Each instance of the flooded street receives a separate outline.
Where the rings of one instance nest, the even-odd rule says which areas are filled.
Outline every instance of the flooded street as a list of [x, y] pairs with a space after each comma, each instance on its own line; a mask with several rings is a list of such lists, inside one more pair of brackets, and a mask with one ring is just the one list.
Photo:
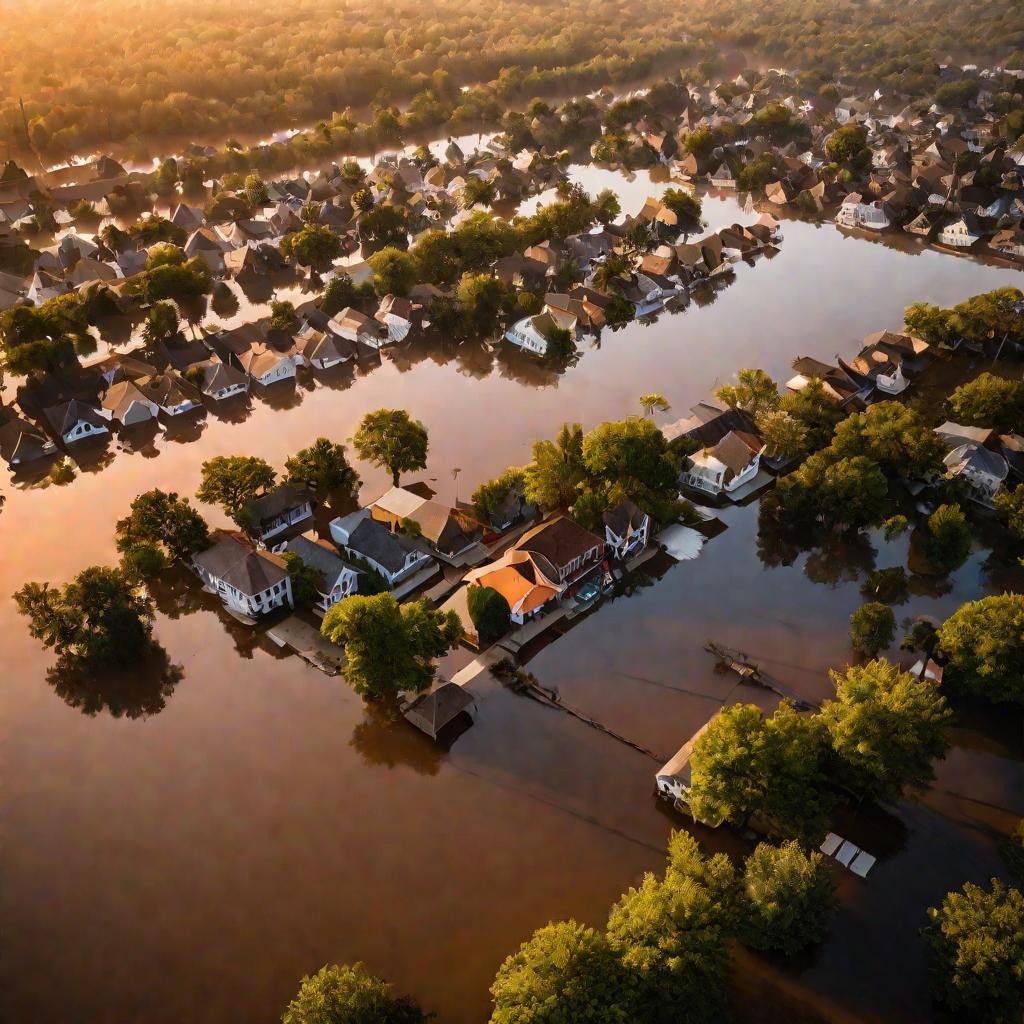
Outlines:
[[[184, 674], [148, 717], [87, 716], [46, 679], [51, 660], [16, 614], [10, 595], [28, 579], [63, 582], [89, 564], [116, 560], [112, 527], [138, 493], [155, 486], [193, 495], [202, 461], [216, 455], [257, 454], [281, 469], [285, 458], [321, 434], [344, 442], [367, 410], [405, 407], [430, 430], [428, 479], [444, 501], [467, 498], [478, 483], [529, 457], [530, 445], [568, 420], [586, 426], [640, 412], [639, 395], [662, 391], [676, 419], [744, 366], [759, 366], [784, 382], [794, 356], [849, 354], [870, 331], [900, 328], [904, 306], [919, 300], [949, 306], [975, 293], [1024, 281], [1022, 273], [911, 246], [911, 251], [788, 220], [779, 252], [745, 267], [710, 303], [606, 333], [561, 375], [503, 347], [414, 345], [333, 383], [252, 398], [251, 410], [230, 420], [209, 415], [193, 435], [149, 439], [134, 451], [116, 451], [66, 486], [2, 487], [0, 578], [2, 802], [0, 988], [8, 1020], [38, 1024], [274, 1022], [304, 975], [327, 963], [361, 960], [450, 1024], [481, 1024], [489, 1012], [488, 986], [501, 960], [542, 923], [571, 915], [597, 924], [624, 889], [660, 866], [673, 819], [652, 797], [654, 761], [577, 722], [504, 689], [479, 687], [479, 720], [446, 754], [404, 723], [384, 720], [341, 683], [265, 646], [192, 592], [162, 591], [155, 634]], [[670, 755], [725, 700], [765, 698], [716, 673], [702, 645], [710, 638], [742, 649], [803, 694], [819, 701], [831, 691], [826, 669], [849, 660], [848, 621], [867, 570], [906, 563], [906, 539], [796, 558], [758, 546], [756, 505], [723, 512], [726, 528], [695, 561], [654, 566], [650, 585], [606, 603], [534, 653], [528, 668], [571, 703], [660, 754]], [[965, 715], [934, 790], [919, 804], [861, 823], [881, 856], [868, 883], [841, 880], [842, 909], [821, 952], [784, 973], [746, 953], [738, 962], [735, 1003], [742, 1019], [764, 1021], [763, 1000], [781, 1005], [779, 1019], [921, 1021], [928, 1012], [918, 931], [925, 907], [968, 878], [979, 881], [1000, 868], [991, 827], [1024, 812], [1020, 716], [1007, 713], [999, 724]], [[896, 616], [942, 615], [991, 588], [980, 551], [954, 575], [951, 593], [912, 595]], [[576, 175], [589, 190], [613, 186], [630, 214], [665, 186], [588, 168]], [[755, 220], [732, 198], [705, 197], [705, 218], [713, 228]], [[366, 501], [388, 486], [383, 473], [358, 463]], [[738, 835], [697, 831], [709, 848], [742, 850]], [[848, 951], [856, 946], [863, 972], [850, 972]], [[212, 524], [224, 524], [220, 511], [203, 507]]]

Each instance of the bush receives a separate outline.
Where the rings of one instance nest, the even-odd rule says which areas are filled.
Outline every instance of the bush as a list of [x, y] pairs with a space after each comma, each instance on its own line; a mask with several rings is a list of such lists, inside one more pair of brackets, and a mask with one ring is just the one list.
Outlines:
[[895, 616], [891, 609], [883, 603], [876, 601], [864, 605], [851, 616], [850, 636], [853, 647], [862, 653], [872, 656], [892, 643], [895, 633]]
[[505, 634], [510, 629], [510, 607], [504, 596], [492, 588], [483, 586], [469, 586], [467, 600], [470, 617], [478, 633], [480, 646], [489, 646]]

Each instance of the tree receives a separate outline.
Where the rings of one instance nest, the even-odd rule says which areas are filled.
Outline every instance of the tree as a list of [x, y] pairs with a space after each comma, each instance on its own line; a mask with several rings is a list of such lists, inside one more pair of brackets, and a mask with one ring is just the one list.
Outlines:
[[880, 521], [887, 509], [888, 483], [876, 462], [863, 456], [834, 460], [826, 449], [809, 456], [797, 470], [780, 480], [774, 492], [770, 493], [762, 503], [762, 508], [769, 514], [782, 514], [795, 525], [812, 526], [816, 524], [848, 530], [861, 528]]
[[490, 1024], [619, 1024], [624, 1020], [625, 983], [621, 968], [605, 937], [594, 929], [571, 921], [551, 923], [540, 929], [501, 965], [490, 990], [494, 1001]]
[[1024, 539], [1024, 485], [1019, 485], [1012, 490], [1003, 487], [995, 494], [994, 505], [996, 509], [1006, 520], [1007, 527], [1011, 534], [1019, 539]]
[[867, 129], [861, 124], [847, 124], [837, 129], [828, 139], [825, 146], [827, 156], [833, 163], [864, 170], [865, 163], [870, 164], [870, 151], [867, 146]]
[[958, 504], [947, 505], [943, 503], [929, 516], [924, 544], [925, 553], [930, 564], [940, 572], [949, 572], [961, 566], [966, 560], [970, 552], [972, 541], [971, 529], [964, 514]]
[[692, 786], [688, 801], [696, 819], [715, 823], [725, 820], [740, 826], [755, 812], [763, 817], [771, 833], [786, 838], [798, 838], [814, 846], [824, 834], [831, 801], [822, 767], [826, 733], [817, 718], [801, 716], [786, 702], [767, 720], [755, 705], [727, 706], [711, 723], [695, 744], [692, 759]]
[[876, 601], [867, 603], [855, 611], [851, 618], [850, 634], [852, 645], [856, 650], [872, 656], [892, 643], [895, 632], [895, 615], [886, 604]]
[[508, 602], [502, 594], [492, 588], [484, 586], [470, 586], [467, 595], [468, 611], [478, 635], [480, 647], [488, 646], [506, 634], [510, 627], [510, 616], [511, 612]]
[[177, 308], [172, 302], [162, 301], [152, 306], [147, 315], [143, 329], [143, 339], [146, 346], [150, 348], [155, 347], [159, 342], [171, 340], [179, 331], [179, 317]]
[[579, 424], [572, 425], [564, 424], [555, 441], [539, 441], [534, 443], [532, 451], [533, 461], [525, 468], [525, 494], [528, 501], [547, 511], [570, 508], [578, 496], [578, 490], [585, 477], [582, 453], [583, 443], [583, 431]]
[[641, 394], [639, 401], [645, 415], [651, 417], [655, 411], [668, 412], [671, 407], [669, 403], [665, 397], [659, 393]]
[[345, 447], [320, 436], [313, 443], [287, 459], [285, 463], [286, 481], [294, 485], [313, 485], [319, 494], [330, 494], [334, 492], [344, 492], [354, 495], [358, 493], [360, 478], [353, 468], [348, 464]]
[[457, 280], [461, 266], [460, 254], [455, 238], [447, 232], [432, 230], [424, 233], [417, 238], [409, 252], [414, 262], [416, 279], [442, 287], [449, 287]]
[[198, 499], [209, 504], [220, 505], [226, 515], [240, 526], [247, 527], [245, 514], [246, 506], [274, 485], [276, 473], [263, 459], [255, 456], [217, 456], [203, 463], [201, 470], [201, 483], [196, 493]]
[[341, 966], [325, 966], [314, 975], [303, 977], [299, 991], [281, 1016], [282, 1024], [424, 1024], [429, 1018], [411, 998], [394, 996], [390, 985], [369, 973], [360, 963]]
[[16, 374], [54, 371], [74, 360], [76, 347], [87, 345], [88, 325], [80, 299], [76, 293], [70, 293], [47, 301], [38, 307], [16, 305], [0, 313], [0, 343], [6, 368]]
[[702, 207], [700, 198], [688, 192], [675, 188], [667, 188], [661, 198], [662, 204], [676, 214], [681, 228], [700, 226]]
[[825, 389], [823, 382], [818, 378], [812, 378], [805, 387], [796, 392], [788, 393], [781, 398], [779, 407], [803, 425], [807, 432], [807, 446], [809, 451], [816, 451], [826, 446], [831, 442], [836, 425], [843, 419], [843, 414], [838, 403]]
[[271, 301], [271, 315], [269, 326], [272, 330], [282, 331], [291, 334], [299, 328], [299, 320], [293, 303], [287, 300]]
[[353, 445], [360, 458], [378, 467], [385, 468], [391, 473], [394, 486], [399, 486], [400, 474], [425, 469], [428, 449], [428, 433], [422, 423], [412, 419], [405, 410], [380, 409], [365, 415], [353, 439]]
[[27, 583], [13, 596], [18, 610], [29, 619], [31, 635], [69, 662], [90, 669], [132, 664], [152, 646], [153, 609], [151, 600], [139, 591], [135, 582], [119, 569], [94, 565], [84, 570], [62, 588], [52, 588], [47, 584]]
[[1024, 896], [1017, 889], [1007, 888], [999, 879], [992, 879], [990, 890], [968, 882], [961, 891], [948, 893], [940, 908], [929, 908], [930, 923], [924, 932], [929, 956], [933, 994], [956, 1020], [1012, 1024], [1020, 1019], [1024, 981]]
[[985, 698], [991, 701], [1024, 703], [1024, 596], [1008, 593], [965, 603], [944, 622], [938, 631], [939, 648], [948, 659], [947, 680], [964, 692]]
[[837, 425], [831, 448], [837, 457], [866, 456], [878, 464], [885, 472], [902, 477], [925, 477], [941, 470], [946, 447], [941, 438], [927, 426], [916, 411], [896, 401], [886, 401], [871, 405], [866, 411], [852, 414]]
[[775, 951], [791, 956], [824, 939], [835, 908], [833, 882], [828, 863], [818, 851], [806, 854], [795, 840], [775, 846], [761, 842], [746, 860], [743, 879], [743, 939], [755, 949]]
[[942, 107], [949, 108], [961, 107], [976, 99], [980, 91], [980, 83], [973, 79], [959, 79], [943, 83], [936, 91], [934, 97], [936, 104]]
[[906, 786], [922, 791], [934, 778], [933, 761], [944, 757], [949, 745], [948, 728], [951, 713], [937, 687], [906, 672], [882, 658], [863, 665], [849, 667], [845, 674], [831, 673], [836, 689], [836, 699], [824, 703], [821, 713], [837, 763], [838, 776], [845, 786], [860, 797], [890, 803], [898, 802]]
[[473, 336], [487, 336], [494, 332], [506, 292], [504, 285], [496, 278], [488, 274], [466, 274], [461, 278], [457, 287], [456, 295], [464, 323]]
[[949, 408], [958, 423], [992, 428], [1000, 432], [1015, 431], [1020, 428], [1024, 419], [1024, 384], [983, 372], [977, 378], [956, 388], [949, 398]]
[[730, 407], [742, 409], [750, 413], [756, 418], [777, 408], [780, 400], [777, 387], [773, 379], [761, 369], [744, 368], [739, 371], [736, 384], [724, 385], [716, 390], [715, 397]]
[[773, 458], [796, 459], [808, 453], [808, 430], [806, 426], [789, 413], [780, 409], [776, 409], [762, 414], [756, 422], [765, 448], [765, 454]]
[[157, 545], [173, 559], [186, 561], [194, 554], [205, 549], [209, 542], [209, 528], [198, 511], [192, 507], [187, 498], [179, 498], [177, 493], [153, 489], [136, 497], [131, 503], [129, 515], [116, 523], [115, 529], [118, 550], [126, 553], [143, 545]]
[[734, 929], [737, 893], [735, 870], [728, 856], [720, 853], [706, 860], [690, 833], [681, 830], [672, 832], [664, 880], [648, 874], [638, 888], [630, 889], [610, 911], [607, 936], [631, 981], [628, 1020], [670, 1024], [678, 1020], [679, 1008], [685, 1005], [687, 1022], [721, 1021], [724, 1011], [724, 980], [728, 962], [726, 942]]
[[479, 485], [471, 497], [476, 513], [482, 523], [486, 523], [501, 516], [504, 512], [510, 493], [523, 495], [525, 488], [525, 470], [520, 467], [510, 467], [497, 478]]
[[435, 659], [443, 656], [462, 636], [462, 627], [457, 614], [439, 612], [425, 599], [399, 604], [389, 593], [370, 596], [355, 595], [345, 598], [330, 608], [323, 619], [321, 631], [328, 639], [344, 648], [346, 658], [345, 677], [359, 695], [371, 700], [404, 691], [419, 692], [429, 687], [434, 677]]
[[358, 294], [356, 287], [353, 283], [351, 277], [346, 274], [339, 274], [328, 282], [320, 302], [320, 309], [327, 317], [333, 317], [343, 309], [354, 305], [357, 300]]
[[369, 256], [368, 261], [374, 273], [373, 285], [378, 296], [388, 295], [405, 296], [417, 281], [415, 261], [410, 254], [393, 246], [388, 246]]
[[320, 598], [323, 585], [323, 577], [319, 570], [307, 563], [296, 553], [292, 551], [285, 551], [281, 556], [285, 562], [291, 583], [293, 599], [298, 606], [309, 608], [316, 604]]
[[341, 240], [337, 234], [327, 225], [316, 223], [306, 223], [299, 231], [286, 236], [280, 243], [281, 253], [302, 265], [309, 266], [316, 270], [325, 270], [336, 259], [342, 255], [343, 250]]

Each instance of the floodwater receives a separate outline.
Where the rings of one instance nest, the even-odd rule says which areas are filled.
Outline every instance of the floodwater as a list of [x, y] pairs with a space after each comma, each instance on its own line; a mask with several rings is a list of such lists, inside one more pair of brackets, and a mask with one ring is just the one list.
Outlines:
[[[8, 596], [28, 578], [63, 582], [88, 564], [115, 560], [112, 527], [136, 494], [153, 486], [194, 493], [202, 460], [218, 454], [258, 453], [275, 465], [319, 435], [346, 440], [366, 410], [404, 406], [431, 431], [428, 478], [446, 501], [529, 455], [530, 443], [573, 419], [586, 425], [639, 412], [638, 395], [662, 391], [679, 417], [742, 366], [757, 364], [784, 381], [792, 356], [848, 353], [869, 331], [900, 326], [903, 307], [917, 299], [951, 304], [973, 293], [1022, 280], [1018, 273], [931, 251], [908, 251], [808, 224], [787, 221], [779, 253], [744, 267], [711, 301], [606, 335], [562, 375], [484, 346], [414, 346], [332, 382], [252, 399], [252, 406], [174, 438], [160, 434], [99, 457], [68, 486], [5, 486], [0, 529], [0, 602], [3, 813], [0, 978], [4, 1014], [10, 1021], [173, 1024], [274, 1021], [304, 975], [326, 963], [361, 960], [451, 1024], [478, 1024], [488, 1016], [487, 988], [500, 961], [539, 925], [571, 915], [597, 924], [622, 890], [660, 866], [673, 819], [652, 797], [654, 761], [571, 719], [498, 687], [481, 687], [478, 722], [445, 753], [405, 725], [364, 707], [343, 684], [269, 648], [175, 578], [158, 587], [157, 635], [181, 676], [157, 678], [154, 669], [96, 691], [46, 675], [53, 659], [31, 638]], [[669, 755], [725, 700], [764, 698], [714, 673], [702, 646], [708, 638], [742, 648], [801, 692], [819, 699], [828, 692], [827, 668], [849, 660], [846, 628], [866, 570], [905, 562], [905, 540], [799, 555], [759, 542], [754, 506], [724, 512], [725, 529], [694, 562], [653, 566], [649, 585], [607, 603], [534, 653], [529, 668], [572, 703], [655, 751]], [[743, 1020], [920, 1020], [928, 1017], [918, 931], [926, 908], [949, 889], [1000, 870], [994, 839], [1024, 808], [1020, 718], [966, 716], [931, 794], [888, 815], [863, 813], [847, 829], [880, 859], [868, 882], [841, 879], [842, 910], [822, 951], [788, 968], [744, 954], [736, 961], [735, 1002]], [[915, 593], [897, 615], [941, 615], [993, 587], [981, 550], [954, 577], [950, 593]], [[604, 172], [580, 173], [590, 189], [615, 181], [626, 212], [638, 209], [651, 184]], [[732, 197], [705, 202], [714, 227], [745, 217]], [[708, 847], [743, 851], [737, 835], [698, 830]], [[387, 486], [383, 474], [360, 464], [365, 500]]]

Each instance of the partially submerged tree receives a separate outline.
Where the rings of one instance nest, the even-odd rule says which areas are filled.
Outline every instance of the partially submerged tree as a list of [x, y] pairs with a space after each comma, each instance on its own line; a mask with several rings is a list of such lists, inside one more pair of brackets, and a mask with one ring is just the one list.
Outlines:
[[929, 954], [933, 994], [938, 1002], [957, 1020], [983, 1022], [987, 1024], [1013, 1024], [1020, 1019], [1024, 990], [1024, 896], [1017, 889], [1007, 888], [999, 879], [992, 879], [989, 890], [968, 882], [961, 891], [948, 893], [940, 908], [929, 908], [930, 923], [924, 933]]
[[330, 608], [323, 619], [321, 631], [325, 637], [344, 648], [346, 658], [345, 677], [356, 692], [369, 700], [405, 691], [419, 692], [429, 687], [434, 677], [436, 659], [442, 657], [462, 636], [462, 627], [457, 614], [440, 612], [424, 599], [399, 604], [389, 593], [371, 596], [357, 595], [345, 598]]
[[947, 573], [960, 567], [966, 560], [970, 553], [972, 542], [972, 532], [965, 516], [958, 504], [947, 505], [943, 503], [929, 517], [923, 543], [924, 551], [930, 565], [939, 572]]
[[201, 483], [196, 493], [197, 498], [204, 502], [221, 506], [226, 515], [243, 528], [247, 528], [246, 507], [255, 499], [274, 485], [276, 474], [272, 467], [261, 458], [254, 456], [217, 456], [203, 463], [201, 471]]
[[145, 545], [158, 545], [172, 559], [187, 561], [193, 554], [206, 548], [209, 542], [209, 528], [198, 511], [192, 507], [187, 498], [179, 498], [177, 493], [153, 489], [136, 497], [131, 503], [129, 515], [119, 520], [115, 528], [118, 550], [126, 553]]
[[390, 985], [369, 973], [359, 962], [353, 965], [325, 966], [314, 975], [303, 977], [299, 991], [281, 1016], [281, 1024], [423, 1024], [430, 1019], [411, 998], [395, 996]]
[[320, 495], [327, 495], [333, 492], [343, 492], [353, 495], [357, 494], [360, 483], [359, 476], [348, 463], [344, 446], [331, 441], [325, 437], [320, 437], [285, 461], [286, 481], [294, 485], [312, 485]]
[[152, 643], [153, 608], [151, 601], [121, 569], [93, 565], [79, 573], [73, 581], [60, 588], [34, 582], [26, 584], [13, 596], [18, 610], [29, 619], [31, 635], [70, 662], [91, 669], [132, 664], [150, 648]]
[[832, 673], [837, 698], [823, 703], [821, 717], [829, 736], [838, 780], [858, 797], [889, 803], [898, 802], [906, 787], [922, 791], [934, 778], [933, 762], [944, 757], [949, 746], [948, 725], [952, 716], [941, 693], [932, 683], [915, 677], [883, 659], [878, 659], [861, 666], [850, 666], [844, 674]]
[[467, 595], [468, 611], [479, 638], [481, 647], [489, 646], [509, 631], [511, 609], [506, 598], [493, 588], [482, 586], [470, 586]]
[[835, 908], [834, 885], [828, 863], [819, 852], [806, 853], [795, 840], [775, 846], [761, 842], [746, 860], [743, 878], [743, 902], [741, 935], [748, 944], [757, 949], [774, 951], [791, 956], [824, 939]]
[[939, 648], [949, 661], [944, 681], [964, 692], [995, 702], [1024, 703], [1024, 595], [1007, 593], [965, 603], [944, 622], [938, 631]]
[[855, 650], [873, 656], [891, 644], [895, 634], [895, 615], [885, 603], [874, 601], [865, 604], [856, 610], [851, 617], [850, 634], [851, 642]]
[[365, 415], [353, 439], [353, 445], [360, 458], [382, 468], [386, 468], [391, 474], [394, 486], [398, 487], [401, 474], [426, 468], [428, 437], [426, 429], [421, 422], [412, 419], [405, 410], [380, 409]]
[[1020, 428], [1024, 419], [1024, 383], [996, 376], [988, 372], [982, 372], [977, 378], [956, 388], [948, 399], [951, 413], [958, 423], [990, 428], [1000, 431], [1014, 431]]

